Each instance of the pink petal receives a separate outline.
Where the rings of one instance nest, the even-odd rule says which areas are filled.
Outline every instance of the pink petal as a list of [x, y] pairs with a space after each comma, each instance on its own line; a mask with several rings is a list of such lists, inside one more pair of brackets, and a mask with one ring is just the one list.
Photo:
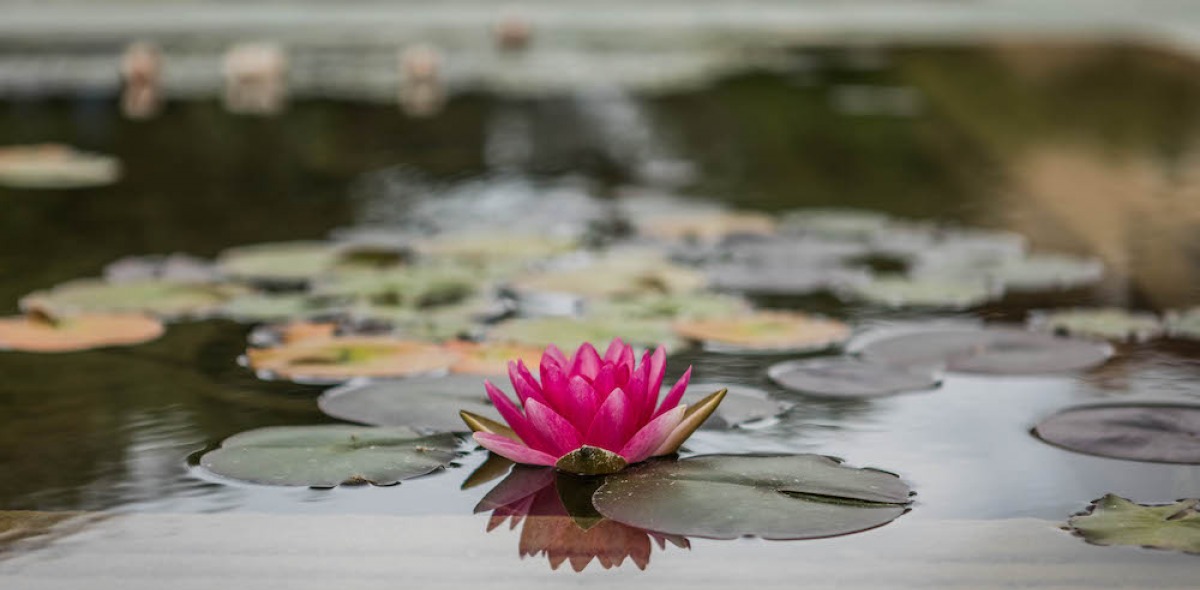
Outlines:
[[540, 436], [521, 412], [506, 395], [487, 380], [485, 380], [484, 384], [489, 398], [503, 418], [523, 442], [530, 447], [542, 451], [552, 450]]
[[688, 385], [692, 371], [692, 367], [690, 366], [681, 377], [672, 387], [662, 402], [655, 414], [656, 417], [664, 413], [677, 407]]
[[568, 385], [569, 394], [566, 399], [567, 407], [564, 416], [581, 432], [587, 428], [593, 420], [594, 415], [601, 401], [592, 384], [584, 377], [579, 374], [570, 378]]
[[586, 377], [590, 380], [595, 378], [600, 367], [601, 363], [600, 357], [592, 344], [586, 342], [580, 346], [575, 355], [570, 371], [570, 375], [582, 375]]
[[559, 456], [567, 454], [581, 446], [579, 431], [566, 419], [547, 406], [535, 400], [530, 400], [525, 409], [531, 426], [551, 445], [551, 449]]
[[628, 367], [631, 372], [633, 371], [635, 362], [635, 357], [633, 349], [631, 345], [625, 345], [620, 354], [620, 360], [618, 364]]
[[661, 389], [665, 371], [666, 357], [665, 349], [659, 346], [650, 357], [650, 367], [648, 375], [647, 388], [646, 393], [647, 401], [643, 408], [643, 413], [640, 420], [648, 420], [652, 417]]
[[564, 368], [568, 366], [569, 362], [567, 358], [559, 348], [555, 344], [551, 344], [546, 347], [543, 357], [542, 362], [546, 363], [546, 357], [548, 357], [561, 367]]
[[556, 457], [518, 443], [506, 437], [487, 432], [476, 432], [473, 436], [477, 443], [492, 452], [518, 463], [549, 466], [554, 466], [556, 462]]
[[640, 424], [643, 416], [649, 417], [652, 412], [647, 410], [646, 406], [652, 406], [657, 400], [657, 393], [648, 391], [647, 387], [650, 369], [649, 357], [650, 353], [646, 352], [642, 362], [633, 373], [624, 389], [630, 400], [631, 404], [630, 410]]
[[638, 431], [624, 446], [619, 452], [630, 464], [641, 462], [650, 457], [670, 435], [683, 419], [687, 406], [677, 406], [677, 407], [657, 417]]
[[543, 402], [558, 412], [564, 412], [566, 399], [569, 394], [567, 390], [567, 376], [563, 368], [548, 356], [543, 356], [540, 367], [541, 383], [543, 395]]
[[592, 384], [595, 393], [598, 399], [603, 400], [618, 386], [616, 382], [616, 366], [610, 362], [605, 362], [601, 367]]
[[540, 385], [535, 381], [521, 360], [520, 365], [509, 360], [508, 367], [508, 375], [521, 404], [524, 405], [529, 397], [540, 401], [545, 402]]
[[617, 364], [624, 350], [625, 345], [619, 337], [613, 339], [607, 347], [603, 360], [607, 363]]
[[628, 422], [632, 416], [629, 412], [629, 402], [625, 393], [620, 389], [615, 389], [604, 401], [597, 410], [591, 423], [584, 437], [584, 444], [594, 446], [615, 452], [619, 451], [629, 437], [630, 426]]

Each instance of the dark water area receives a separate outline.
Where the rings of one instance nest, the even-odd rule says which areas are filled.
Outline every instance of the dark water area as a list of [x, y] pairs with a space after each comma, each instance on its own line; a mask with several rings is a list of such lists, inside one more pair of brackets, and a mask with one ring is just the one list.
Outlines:
[[[1106, 262], [1107, 278], [1096, 287], [1040, 296], [1022, 295], [958, 314], [900, 313], [842, 303], [830, 297], [766, 300], [760, 303], [827, 313], [863, 328], [883, 320], [976, 319], [1022, 321], [1027, 310], [1072, 305], [1108, 305], [1161, 312], [1200, 303], [1200, 64], [1130, 47], [998, 47], [796, 52], [783, 68], [724, 78], [703, 89], [642, 95], [610, 91], [525, 99], [472, 95], [455, 98], [434, 118], [410, 119], [393, 106], [304, 100], [269, 120], [226, 114], [217, 102], [173, 102], [153, 121], [125, 121], [108, 95], [0, 101], [0, 145], [55, 141], [120, 157], [126, 171], [121, 182], [106, 188], [39, 192], [0, 189], [0, 309], [13, 313], [22, 294], [100, 271], [121, 256], [177, 252], [206, 256], [245, 243], [324, 238], [335, 228], [389, 221], [414, 201], [465, 192], [576, 190], [608, 200], [670, 191], [768, 213], [809, 206], [864, 207], [900, 217], [1010, 230], [1028, 236], [1034, 249], [1093, 255]], [[58, 355], [0, 354], [0, 510], [468, 514], [485, 489], [458, 490], [485, 455], [471, 452], [448, 470], [392, 487], [345, 487], [329, 490], [267, 488], [218, 482], [189, 466], [188, 458], [237, 432], [263, 426], [326, 423], [314, 400], [323, 388], [262, 381], [236, 363], [249, 328], [221, 320], [172, 325], [163, 339], [143, 346]], [[950, 375], [939, 390], [874, 400], [813, 400], [771, 386], [764, 368], [785, 357], [683, 351], [670, 361], [674, 373], [694, 363], [697, 381], [753, 385], [795, 405], [777, 422], [729, 434], [700, 433], [688, 447], [694, 452], [786, 451], [828, 454], [899, 473], [918, 493], [910, 519], [1034, 517], [1058, 521], [1109, 491], [1150, 503], [1200, 494], [1200, 468], [1102, 459], [1046, 446], [1028, 433], [1037, 420], [1071, 404], [1112, 399], [1200, 399], [1200, 343], [1162, 342], [1124, 347], [1113, 361], [1086, 373], [1020, 379]]]

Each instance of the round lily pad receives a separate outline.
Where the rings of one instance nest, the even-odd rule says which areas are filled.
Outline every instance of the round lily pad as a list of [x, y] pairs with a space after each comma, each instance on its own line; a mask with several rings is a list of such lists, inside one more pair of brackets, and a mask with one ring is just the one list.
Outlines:
[[1078, 308], [1072, 309], [1032, 312], [1029, 324], [1035, 328], [1062, 334], [1092, 337], [1118, 341], [1131, 341], [1140, 342], [1155, 338], [1163, 333], [1163, 325], [1157, 316], [1151, 313], [1129, 311], [1117, 308], [1103, 308], [1091, 309]]
[[724, 263], [706, 267], [709, 288], [714, 290], [757, 295], [803, 295], [840, 288], [869, 280], [870, 275], [866, 270], [852, 268], [816, 266], [787, 267], [783, 268]]
[[586, 305], [585, 312], [589, 316], [598, 318], [649, 319], [669, 319], [722, 317], [750, 311], [749, 304], [742, 298], [733, 296], [708, 293], [691, 293], [689, 294], [651, 294], [625, 298], [599, 300]]
[[329, 317], [338, 315], [344, 308], [330, 303], [326, 300], [303, 294], [281, 294], [255, 293], [234, 298], [226, 302], [221, 309], [221, 316], [243, 323], [278, 322], [293, 320], [302, 320], [317, 317]]
[[300, 382], [328, 383], [345, 381], [357, 377], [373, 377], [377, 378], [402, 377], [446, 371], [457, 359], [456, 355], [436, 345], [384, 336], [347, 336], [343, 337], [312, 337], [270, 348], [249, 348], [246, 353], [247, 364], [262, 378], [279, 378]]
[[964, 309], [978, 306], [998, 297], [1001, 292], [983, 280], [953, 279], [928, 279], [897, 277], [880, 277], [864, 282], [847, 285], [838, 292], [845, 297], [865, 301], [877, 305], [895, 308], [927, 308]]
[[458, 303], [482, 289], [482, 281], [478, 274], [463, 268], [443, 265], [441, 266], [405, 267], [386, 271], [342, 273], [313, 285], [312, 292], [317, 296], [362, 298], [376, 304], [401, 307], [424, 308]]
[[104, 270], [104, 279], [111, 283], [118, 283], [159, 280], [169, 282], [192, 283], [212, 283], [219, 282], [221, 278], [214, 265], [205, 260], [181, 253], [175, 253], [165, 256], [157, 255], [125, 257], [107, 265]]
[[[458, 432], [467, 430], [458, 413], [463, 410], [500, 422], [501, 418], [497, 411], [487, 402], [482, 377], [450, 374], [443, 377], [415, 377], [407, 379], [349, 383], [332, 389], [319, 396], [318, 405], [322, 412], [337, 419], [378, 426], [405, 426], [421, 432]], [[506, 387], [501, 380], [492, 380], [499, 386]]]
[[138, 344], [156, 339], [164, 333], [162, 322], [146, 316], [134, 314], [84, 314], [52, 318], [38, 313], [31, 313], [23, 316], [0, 318], [0, 350], [18, 350], [32, 352], [70, 352], [108, 346], [121, 346]]
[[26, 189], [74, 189], [108, 185], [117, 181], [121, 174], [120, 161], [113, 157], [79, 151], [68, 146], [56, 144], [25, 145], [0, 148], [0, 185]]
[[453, 261], [481, 268], [504, 267], [547, 258], [572, 251], [577, 245], [576, 240], [570, 238], [554, 237], [530, 233], [498, 233], [493, 231], [467, 234], [457, 233], [446, 233], [419, 242], [414, 246], [418, 254], [431, 259]]
[[805, 539], [835, 536], [867, 530], [890, 522], [906, 512], [911, 490], [897, 476], [880, 471], [847, 467], [832, 458], [815, 455], [759, 456], [743, 455], [709, 455], [680, 460], [661, 460], [649, 462], [610, 476], [592, 497], [596, 509], [605, 517], [632, 526], [667, 534], [722, 539], [753, 536], [769, 539]]
[[1104, 266], [1099, 260], [1062, 255], [1040, 254], [1022, 258], [1007, 259], [987, 271], [988, 276], [1007, 290], [1016, 291], [1038, 291], [1072, 289], [1097, 283], [1103, 278]]
[[870, 250], [865, 244], [858, 242], [839, 241], [809, 237], [797, 237], [792, 236], [764, 239], [742, 239], [723, 245], [725, 256], [731, 262], [748, 264], [752, 266], [774, 268], [781, 270], [811, 267], [835, 267], [869, 254]]
[[713, 241], [732, 235], [769, 235], [775, 232], [775, 221], [769, 216], [761, 213], [716, 211], [692, 213], [681, 213], [677, 211], [670, 214], [636, 218], [637, 230], [644, 235], [660, 239], [673, 240]]
[[82, 279], [65, 283], [46, 291], [38, 291], [22, 298], [21, 305], [23, 309], [38, 308], [62, 316], [84, 313], [144, 313], [168, 319], [206, 317], [217, 313], [226, 302], [250, 291], [234, 285], [203, 283], [183, 283], [160, 280], [151, 280], [111, 283], [96, 279]]
[[241, 433], [224, 440], [219, 448], [200, 457], [200, 466], [218, 476], [250, 483], [286, 486], [332, 487], [343, 484], [363, 484], [388, 485], [430, 473], [445, 466], [457, 456], [458, 440], [451, 434], [423, 436], [408, 428], [381, 428], [333, 425], [262, 428]]
[[940, 386], [940, 379], [933, 370], [889, 366], [868, 362], [852, 357], [836, 357], [832, 358], [818, 358], [787, 361], [773, 365], [768, 370], [768, 375], [774, 382], [787, 389], [815, 396], [858, 398], [883, 396], [897, 393], [932, 389]]
[[508, 363], [512, 361], [523, 360], [527, 366], [538, 366], [545, 347], [510, 343], [496, 342], [477, 343], [460, 341], [444, 344], [447, 349], [458, 355], [458, 360], [450, 367], [451, 373], [488, 376], [507, 375]]
[[[727, 430], [751, 423], [776, 417], [787, 411], [792, 405], [772, 399], [765, 391], [754, 387], [698, 382], [692, 382], [680, 402], [691, 406], [699, 402], [714, 391], [726, 389], [727, 393], [718, 407], [700, 427], [704, 430]], [[664, 386], [662, 395], [666, 395], [669, 388]]]
[[648, 294], [666, 294], [685, 293], [698, 290], [704, 286], [705, 280], [701, 273], [669, 262], [659, 254], [640, 253], [611, 256], [581, 267], [549, 271], [525, 276], [512, 280], [509, 287], [520, 297], [526, 293], [567, 293], [589, 298], [626, 297]]
[[1051, 335], [1006, 328], [949, 328], [903, 332], [889, 336], [885, 335], [867, 343], [858, 350], [862, 358], [868, 361], [891, 366], [944, 368], [952, 371], [991, 374], [1037, 374], [1088, 369], [1103, 363], [1112, 355], [1112, 347], [1104, 343], [1058, 337]]
[[1128, 545], [1200, 554], [1200, 499], [1187, 499], [1164, 505], [1142, 505], [1113, 494], [1108, 494], [1094, 502], [1085, 512], [1071, 517], [1068, 522], [1070, 530], [1090, 543], [1098, 545]]
[[1157, 403], [1083, 406], [1067, 409], [1040, 422], [1034, 429], [1034, 434], [1047, 443], [1078, 452], [1112, 458], [1152, 462], [1187, 464], [1200, 464], [1200, 405]]
[[1181, 312], [1174, 312], [1167, 314], [1166, 323], [1168, 333], [1171, 337], [1192, 340], [1200, 340], [1200, 307]]
[[679, 321], [673, 324], [676, 334], [685, 339], [703, 343], [706, 348], [718, 352], [754, 352], [813, 351], [825, 349], [842, 344], [849, 338], [851, 328], [842, 322], [798, 313], [765, 311], [718, 318]]
[[544, 317], [540, 318], [519, 318], [502, 322], [494, 326], [488, 333], [488, 340], [499, 342], [513, 342], [541, 347], [554, 344], [563, 350], [574, 350], [584, 342], [608, 342], [615, 338], [621, 338], [631, 345], [651, 347], [661, 345], [670, 349], [678, 347], [679, 341], [672, 333], [668, 322], [659, 320], [633, 319]]
[[332, 269], [338, 260], [338, 250], [334, 244], [323, 242], [286, 242], [259, 244], [235, 247], [223, 251], [217, 258], [218, 269], [226, 276], [234, 279], [255, 282], [286, 284], [303, 283]]
[[784, 215], [780, 225], [787, 232], [830, 238], [847, 239], [866, 239], [885, 228], [889, 222], [889, 217], [884, 213], [866, 210], [853, 209], [812, 208], [792, 211]]

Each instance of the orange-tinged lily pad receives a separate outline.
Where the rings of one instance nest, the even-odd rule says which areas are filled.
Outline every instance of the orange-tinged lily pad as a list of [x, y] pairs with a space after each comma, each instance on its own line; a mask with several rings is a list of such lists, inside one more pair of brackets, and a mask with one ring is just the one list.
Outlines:
[[470, 342], [450, 342], [445, 345], [446, 349], [458, 355], [458, 359], [450, 368], [451, 372], [474, 375], [506, 375], [509, 361], [523, 360], [527, 366], [536, 367], [540, 362], [544, 350], [540, 347], [515, 343], [497, 342], [474, 343]]
[[163, 334], [164, 328], [160, 321], [146, 316], [134, 314], [85, 314], [53, 319], [38, 313], [33, 313], [23, 316], [0, 318], [0, 349], [17, 350], [31, 352], [65, 352], [85, 350], [99, 347], [132, 345], [154, 340]]
[[851, 331], [850, 327], [838, 321], [799, 313], [764, 311], [726, 317], [677, 322], [673, 325], [676, 334], [683, 338], [701, 343], [715, 351], [756, 351], [760, 352], [820, 350], [841, 344], [849, 338]]
[[345, 337], [320, 337], [304, 338], [278, 347], [249, 349], [246, 354], [247, 363], [260, 377], [269, 378], [273, 377], [302, 382], [340, 382], [359, 377], [394, 378], [444, 371], [458, 359], [455, 354], [437, 345], [400, 339], [389, 336], [349, 336]]

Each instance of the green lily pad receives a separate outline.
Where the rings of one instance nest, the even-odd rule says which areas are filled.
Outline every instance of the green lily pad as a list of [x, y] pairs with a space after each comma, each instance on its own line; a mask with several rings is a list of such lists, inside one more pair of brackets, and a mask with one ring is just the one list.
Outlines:
[[890, 522], [907, 511], [911, 489], [896, 476], [878, 470], [850, 468], [829, 457], [811, 455], [758, 456], [754, 455], [711, 455], [678, 460], [652, 461], [609, 476], [593, 497], [594, 506], [604, 517], [632, 526], [667, 534], [723, 539], [752, 536], [768, 539], [805, 539], [835, 536], [868, 530]]
[[584, 342], [608, 342], [617, 337], [632, 345], [649, 347], [663, 344], [668, 350], [680, 347], [680, 341], [671, 333], [669, 322], [641, 319], [626, 319], [543, 317], [539, 318], [520, 318], [502, 322], [494, 326], [488, 333], [488, 340], [499, 342], [512, 342], [544, 347], [552, 343], [563, 350], [574, 350]]
[[238, 434], [224, 440], [219, 448], [200, 457], [200, 466], [218, 476], [250, 483], [286, 486], [333, 487], [342, 484], [361, 484], [390, 485], [443, 468], [457, 456], [458, 440], [450, 434], [423, 436], [408, 428], [381, 428], [333, 425], [260, 428]]
[[601, 300], [588, 304], [585, 308], [585, 312], [589, 317], [623, 319], [696, 319], [726, 316], [748, 312], [750, 308], [748, 303], [742, 298], [708, 293], [695, 293], [691, 294], [650, 294], [627, 298]]
[[1006, 328], [945, 328], [902, 332], [873, 339], [858, 349], [859, 356], [868, 361], [890, 366], [943, 368], [952, 371], [989, 374], [1037, 374], [1081, 370], [1103, 364], [1112, 354], [1112, 347], [1104, 343], [1058, 337], [1051, 335]]
[[1181, 312], [1174, 312], [1167, 314], [1166, 323], [1168, 333], [1171, 337], [1192, 340], [1200, 340], [1200, 307]]
[[[461, 432], [467, 430], [458, 414], [462, 410], [500, 422], [501, 418], [496, 410], [487, 402], [482, 378], [475, 376], [450, 375], [436, 378], [420, 377], [397, 380], [386, 380], [352, 383], [331, 389], [320, 396], [318, 406], [322, 412], [337, 419], [377, 426], [405, 426], [422, 433]], [[493, 379], [493, 383], [502, 388], [506, 387], [503, 380]]]
[[889, 222], [889, 218], [886, 214], [874, 211], [853, 209], [812, 208], [793, 211], [785, 214], [781, 221], [781, 228], [787, 232], [828, 238], [845, 239], [866, 239], [885, 228]]
[[1200, 464], [1200, 406], [1183, 404], [1144, 403], [1084, 406], [1065, 410], [1038, 423], [1033, 431], [1036, 436], [1047, 443], [1077, 452], [1112, 458], [1151, 462], [1186, 464]]
[[169, 282], [192, 283], [218, 283], [221, 278], [214, 265], [208, 261], [185, 254], [175, 253], [166, 256], [158, 255], [125, 257], [107, 265], [104, 269], [104, 279], [111, 283], [118, 283], [159, 280]]
[[351, 272], [389, 269], [403, 264], [406, 258], [406, 252], [398, 246], [393, 247], [311, 241], [256, 244], [231, 248], [224, 251], [218, 256], [216, 263], [221, 274], [233, 279], [250, 282], [284, 285], [304, 284], [315, 278], [339, 272]]
[[768, 375], [774, 382], [787, 389], [815, 396], [856, 398], [861, 397], [876, 397], [911, 391], [929, 390], [940, 386], [940, 380], [932, 370], [889, 366], [868, 362], [852, 357], [836, 357], [787, 361], [773, 365], [768, 370]]
[[583, 267], [547, 271], [516, 278], [510, 282], [510, 287], [520, 299], [522, 294], [563, 293], [589, 298], [630, 297], [647, 294], [675, 294], [693, 292], [702, 288], [706, 282], [702, 273], [671, 263], [659, 253], [638, 250], [611, 254]]
[[730, 242], [722, 247], [725, 256], [730, 262], [774, 269], [785, 270], [816, 267], [835, 267], [844, 265], [851, 261], [869, 254], [871, 248], [860, 242], [852, 242], [810, 237], [797, 237], [791, 236], [766, 239], [743, 239]]
[[702, 343], [706, 348], [715, 352], [798, 352], [823, 350], [842, 344], [849, 338], [850, 328], [845, 324], [834, 320], [798, 313], [770, 311], [761, 311], [752, 313], [715, 318], [676, 321], [673, 325], [676, 334], [685, 339]]
[[430, 341], [445, 341], [463, 337], [476, 338], [483, 330], [483, 324], [503, 314], [507, 310], [495, 300], [484, 297], [474, 297], [457, 303], [421, 309], [408, 306], [368, 303], [357, 303], [345, 311], [352, 324], [376, 326], [381, 325], [390, 327], [395, 334], [414, 339]]
[[[777, 417], [787, 411], [792, 405], [771, 398], [767, 392], [753, 387], [700, 382], [691, 382], [681, 401], [691, 407], [716, 390], [726, 389], [727, 393], [720, 404], [699, 428], [703, 430], [728, 430], [752, 423]], [[664, 387], [661, 395], [665, 395], [670, 387]]]
[[1014, 291], [1030, 291], [1063, 290], [1086, 286], [1099, 282], [1104, 276], [1104, 265], [1099, 260], [1062, 255], [1043, 254], [1005, 260], [987, 271], [988, 276], [1007, 290]]
[[235, 285], [188, 283], [156, 280], [110, 283], [97, 279], [81, 279], [59, 285], [47, 291], [34, 292], [21, 299], [21, 306], [26, 309], [37, 308], [46, 310], [56, 315], [69, 315], [81, 313], [144, 313], [168, 319], [184, 317], [190, 318], [211, 316], [218, 312], [226, 302], [236, 297], [249, 293], [247, 289]]
[[1068, 522], [1068, 528], [1088, 542], [1097, 545], [1129, 545], [1193, 553], [1200, 553], [1200, 499], [1187, 499], [1165, 505], [1142, 505], [1113, 494], [1108, 494], [1092, 503], [1086, 512], [1071, 517]]
[[356, 378], [397, 378], [445, 372], [458, 358], [454, 353], [429, 343], [395, 338], [390, 336], [320, 335], [265, 348], [251, 348], [246, 351], [245, 362], [262, 379], [277, 378], [306, 383], [340, 383]]
[[1104, 308], [1090, 309], [1079, 308], [1074, 309], [1032, 312], [1030, 320], [1031, 327], [1061, 334], [1099, 338], [1118, 341], [1130, 341], [1141, 342], [1155, 338], [1163, 333], [1163, 325], [1157, 316], [1151, 313], [1129, 311], [1117, 308]]
[[27, 189], [71, 189], [104, 186], [115, 182], [121, 177], [121, 163], [114, 157], [79, 151], [68, 146], [56, 144], [41, 144], [39, 145], [0, 147], [0, 186]]
[[460, 302], [479, 291], [482, 285], [479, 275], [461, 267], [437, 266], [405, 267], [386, 271], [343, 273], [314, 285], [312, 291], [315, 295], [330, 297], [346, 297], [366, 300], [374, 304], [398, 307], [425, 308], [446, 305]]
[[830, 291], [868, 281], [871, 275], [863, 269], [847, 268], [835, 266], [818, 266], [784, 267], [756, 266], [744, 264], [722, 263], [706, 267], [709, 288], [719, 291], [741, 293], [752, 295], [803, 295], [825, 291]]
[[1000, 291], [983, 280], [951, 279], [926, 279], [889, 276], [876, 278], [866, 282], [848, 285], [838, 293], [844, 297], [893, 308], [924, 308], [965, 309], [978, 306], [996, 298], [1000, 295]]
[[578, 244], [575, 239], [534, 234], [514, 233], [481, 232], [477, 233], [450, 233], [442, 234], [415, 244], [416, 252], [427, 259], [453, 262], [484, 270], [511, 270], [529, 262], [548, 258], [574, 250]]
[[293, 321], [322, 317], [338, 316], [345, 308], [332, 304], [326, 300], [302, 294], [279, 294], [257, 293], [231, 299], [222, 306], [220, 315], [238, 322], [248, 323]]

